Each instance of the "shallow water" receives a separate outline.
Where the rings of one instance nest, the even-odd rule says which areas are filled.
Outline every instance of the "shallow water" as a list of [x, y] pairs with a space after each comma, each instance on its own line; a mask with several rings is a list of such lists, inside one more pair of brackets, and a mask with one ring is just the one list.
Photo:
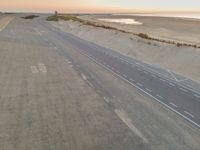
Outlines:
[[115, 19], [108, 18], [104, 19], [100, 18], [98, 20], [107, 22], [111, 22], [123, 24], [139, 25], [142, 25], [142, 22], [136, 21], [133, 19], [129, 19], [125, 18]]
[[200, 19], [200, 13], [135, 13], [131, 14], [114, 14], [112, 15], [117, 15], [128, 16], [126, 15], [135, 16], [149, 16], [164, 17], [172, 17], [181, 18], [196, 19]]

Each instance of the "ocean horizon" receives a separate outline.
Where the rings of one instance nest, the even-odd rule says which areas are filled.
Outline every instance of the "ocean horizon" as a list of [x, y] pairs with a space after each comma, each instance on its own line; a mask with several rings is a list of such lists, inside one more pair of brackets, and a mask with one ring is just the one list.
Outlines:
[[195, 19], [200, 19], [200, 13], [120, 13], [116, 14], [111, 14], [114, 15], [123, 15], [121, 16], [125, 15], [128, 16], [126, 15], [135, 16], [148, 16], [163, 17], [171, 17], [180, 18]]

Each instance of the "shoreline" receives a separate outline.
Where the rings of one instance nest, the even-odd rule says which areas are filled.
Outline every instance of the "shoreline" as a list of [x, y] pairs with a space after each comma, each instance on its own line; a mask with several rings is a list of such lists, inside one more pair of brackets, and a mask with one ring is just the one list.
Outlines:
[[[182, 46], [196, 47], [200, 48], [200, 32], [198, 29], [200, 25], [200, 20], [189, 19], [175, 18], [160, 17], [140, 16], [129, 16], [123, 15], [123, 17], [119, 15], [114, 15], [116, 16], [110, 15], [81, 15], [83, 16], [78, 16], [78, 18], [91, 22], [93, 22], [97, 24], [101, 24], [105, 26], [113, 27], [119, 31], [124, 31], [127, 33], [132, 33], [135, 35], [140, 34], [144, 34], [148, 35], [148, 39], [166, 43], [171, 44]], [[134, 20], [142, 23], [143, 24], [138, 26], [134, 25], [122, 24], [111, 22], [106, 22], [97, 20], [100, 18], [111, 19], [119, 19], [121, 18], [134, 19]]]
[[113, 13], [110, 15], [116, 16], [114, 15], [121, 16], [136, 16], [151, 17], [158, 17], [169, 18], [186, 19], [190, 19], [198, 21], [200, 21], [200, 13], [198, 13], [198, 15], [181, 14], [171, 13]]

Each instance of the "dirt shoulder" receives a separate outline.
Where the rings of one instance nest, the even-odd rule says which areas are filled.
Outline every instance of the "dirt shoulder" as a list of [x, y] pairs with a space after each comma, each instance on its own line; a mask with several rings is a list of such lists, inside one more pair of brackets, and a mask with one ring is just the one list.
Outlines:
[[3, 15], [1, 16], [0, 17], [0, 31], [1, 31], [15, 18], [13, 16], [5, 15], [7, 16]]

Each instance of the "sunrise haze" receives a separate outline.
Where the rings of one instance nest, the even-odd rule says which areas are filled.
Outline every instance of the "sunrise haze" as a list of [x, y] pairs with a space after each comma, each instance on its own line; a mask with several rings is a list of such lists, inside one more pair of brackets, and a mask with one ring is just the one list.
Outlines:
[[57, 0], [59, 1], [53, 0], [28, 0], [30, 1], [24, 0], [1, 0], [0, 10], [3, 11], [26, 11], [47, 12], [52, 11], [56, 9], [61, 12], [95, 12], [99, 13], [114, 12], [120, 12], [124, 13], [129, 12], [151, 12], [172, 11], [193, 12], [198, 12], [200, 7], [200, 1], [196, 0], [139, 0], [141, 1], [135, 0], [83, 0]]

